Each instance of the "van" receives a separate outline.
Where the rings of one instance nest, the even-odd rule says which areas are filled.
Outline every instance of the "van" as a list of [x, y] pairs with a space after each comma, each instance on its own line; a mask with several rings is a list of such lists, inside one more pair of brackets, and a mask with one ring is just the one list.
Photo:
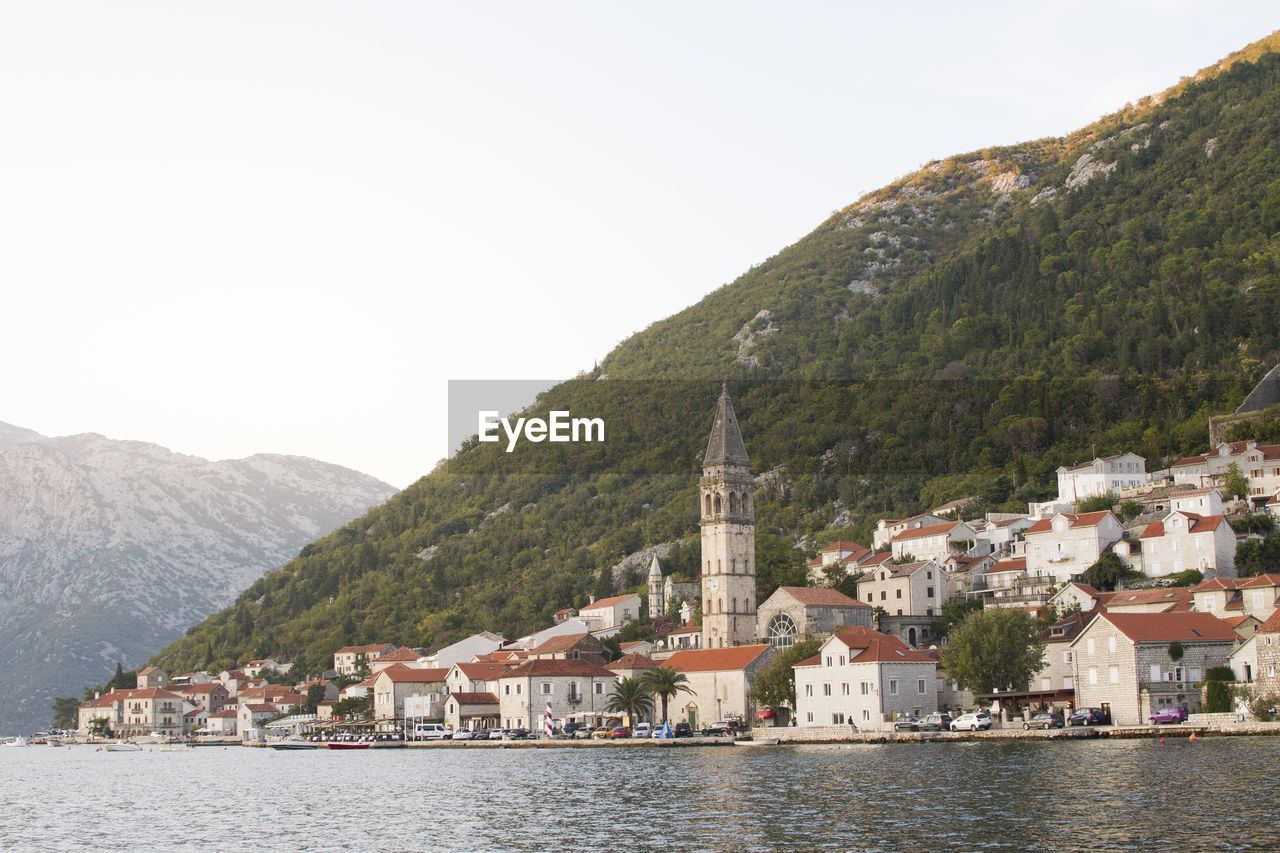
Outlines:
[[452, 739], [452, 731], [441, 723], [416, 723], [414, 729], [414, 738], [420, 740], [431, 740]]

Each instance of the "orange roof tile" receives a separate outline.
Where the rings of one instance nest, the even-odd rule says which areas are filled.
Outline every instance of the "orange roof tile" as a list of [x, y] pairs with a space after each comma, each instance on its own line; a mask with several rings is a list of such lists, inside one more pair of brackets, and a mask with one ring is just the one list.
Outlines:
[[869, 608], [867, 604], [857, 601], [834, 589], [807, 587], [779, 587], [778, 590], [786, 593], [800, 603], [807, 606], [835, 606]]
[[[1094, 512], [1080, 514], [1064, 513], [1059, 514], [1071, 520], [1068, 529], [1076, 529], [1096, 526], [1107, 516], [1112, 514], [1108, 509]], [[1025, 531], [1024, 535], [1037, 534], [1052, 530], [1052, 523], [1055, 517], [1040, 519]]]
[[500, 676], [502, 678], [573, 676], [600, 677], [614, 678], [614, 674], [608, 670], [583, 660], [551, 660], [544, 659], [528, 661]]
[[500, 704], [498, 697], [491, 692], [457, 692], [449, 695], [449, 698], [457, 700], [460, 705], [495, 705]]
[[549, 654], [565, 652], [592, 635], [588, 632], [553, 636], [537, 647], [529, 651], [529, 655]]
[[836, 631], [833, 637], [857, 654], [850, 657], [850, 663], [883, 662], [934, 662], [932, 658], [922, 652], [912, 649], [899, 638], [863, 627], [857, 627]]
[[963, 522], [958, 521], [921, 527], [903, 531], [894, 537], [893, 541], [897, 542], [901, 542], [919, 538], [939, 535], [948, 534], [956, 527], [962, 524]]
[[765, 643], [760, 645], [747, 645], [713, 649], [698, 649], [678, 651], [662, 664], [684, 672], [723, 671], [743, 670], [771, 647]]
[[650, 657], [637, 653], [630, 653], [622, 657], [618, 660], [606, 665], [606, 668], [612, 671], [627, 669], [645, 669], [658, 667], [660, 665]]
[[628, 599], [639, 597], [633, 593], [632, 594], [620, 595], [598, 600], [586, 606], [579, 608], [579, 612], [606, 607], [612, 607]]
[[379, 662], [396, 661], [417, 661], [421, 656], [410, 648], [404, 647], [378, 656], [375, 660]]
[[1149, 642], [1167, 643], [1176, 640], [1182, 642], [1195, 642], [1218, 641], [1234, 642], [1236, 635], [1229, 625], [1209, 613], [1117, 613], [1107, 612], [1096, 617], [1108, 621], [1135, 643]]
[[1257, 633], [1280, 633], [1280, 610], [1277, 610], [1257, 628]]

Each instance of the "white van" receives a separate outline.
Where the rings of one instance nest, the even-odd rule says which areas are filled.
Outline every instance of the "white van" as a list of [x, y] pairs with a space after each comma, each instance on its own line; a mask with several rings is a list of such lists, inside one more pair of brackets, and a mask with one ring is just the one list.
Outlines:
[[452, 739], [452, 731], [441, 723], [416, 723], [414, 729], [414, 738], [420, 740]]

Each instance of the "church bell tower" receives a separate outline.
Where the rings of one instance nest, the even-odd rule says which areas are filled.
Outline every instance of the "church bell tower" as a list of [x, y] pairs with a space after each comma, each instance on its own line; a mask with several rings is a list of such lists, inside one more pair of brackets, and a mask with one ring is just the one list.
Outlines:
[[754, 482], [749, 469], [749, 461], [727, 389], [722, 387], [703, 465], [703, 476], [700, 481], [701, 531], [702, 642], [704, 648], [719, 648], [752, 641], [756, 633], [754, 517]]

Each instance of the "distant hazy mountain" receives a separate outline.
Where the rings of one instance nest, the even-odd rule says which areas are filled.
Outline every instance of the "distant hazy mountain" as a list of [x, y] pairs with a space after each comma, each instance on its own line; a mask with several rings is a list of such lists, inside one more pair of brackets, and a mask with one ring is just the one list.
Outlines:
[[47, 725], [54, 695], [78, 695], [83, 684], [104, 682], [119, 661], [132, 668], [212, 612], [224, 607], [264, 572], [282, 565], [307, 543], [362, 514], [396, 492], [390, 485], [348, 469], [302, 457], [259, 455], [240, 460], [213, 462], [142, 442], [116, 441], [92, 434], [52, 438], [0, 422], [0, 732], [19, 732]]

